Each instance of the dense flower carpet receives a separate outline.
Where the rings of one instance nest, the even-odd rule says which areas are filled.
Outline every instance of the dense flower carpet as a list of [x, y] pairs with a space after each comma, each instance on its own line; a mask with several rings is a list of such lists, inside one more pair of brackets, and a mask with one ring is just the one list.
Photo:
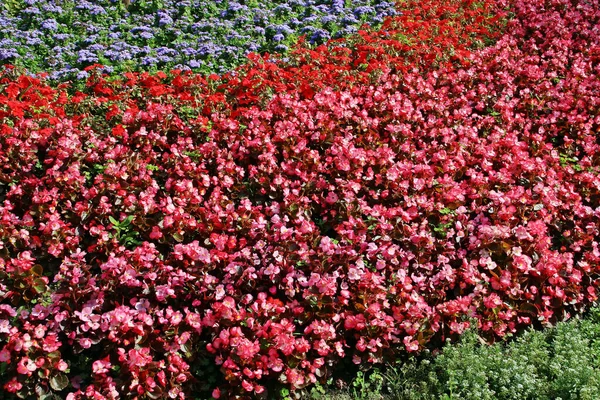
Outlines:
[[382, 23], [385, 17], [397, 14], [394, 2], [361, 0], [351, 1], [338, 0], [328, 1], [301, 0], [283, 1], [217, 1], [194, 0], [177, 1], [169, 0], [135, 0], [127, 6], [120, 0], [77, 1], [31, 0], [7, 0], [7, 7], [0, 14], [0, 62], [24, 66], [33, 71], [49, 71], [51, 78], [86, 77], [84, 67], [90, 63], [103, 63], [107, 72], [177, 68], [224, 72], [242, 63], [249, 52], [285, 51], [303, 34], [312, 43], [322, 43], [330, 38], [344, 36], [354, 32], [365, 22], [373, 25]]
[[[600, 281], [600, 8], [599, 0], [403, 0], [391, 5], [383, 2], [267, 2], [214, 2], [213, 15], [234, 15], [214, 23], [202, 14], [206, 9], [200, 1], [65, 2], [9, 0], [1, 17], [0, 60], [6, 64], [0, 75], [0, 382], [4, 398], [49, 399], [276, 398], [280, 386], [296, 392], [329, 378], [343, 366], [385, 363], [456, 338], [473, 324], [491, 342], [530, 326], [544, 326], [567, 318], [597, 301]], [[242, 43], [233, 50], [223, 45], [234, 38]], [[285, 41], [300, 36], [298, 45]]]

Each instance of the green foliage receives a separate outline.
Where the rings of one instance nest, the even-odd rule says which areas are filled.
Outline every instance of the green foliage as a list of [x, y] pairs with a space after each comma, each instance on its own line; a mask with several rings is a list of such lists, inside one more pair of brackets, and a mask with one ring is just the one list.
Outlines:
[[367, 400], [379, 397], [383, 387], [384, 377], [376, 370], [367, 375], [362, 372], [358, 373], [356, 378], [353, 382], [351, 392], [354, 399]]
[[439, 355], [395, 366], [386, 372], [387, 384], [393, 399], [502, 399], [513, 400], [536, 399], [600, 399], [600, 308], [591, 311], [588, 319], [559, 323], [555, 327], [542, 331], [529, 330], [512, 342], [485, 345], [474, 330], [466, 332], [458, 344], [447, 344]]
[[129, 248], [132, 248], [138, 246], [142, 243], [139, 239], [139, 232], [130, 229], [131, 224], [135, 216], [128, 216], [124, 221], [118, 221], [110, 215], [109, 220], [113, 226], [116, 232], [114, 236], [120, 243]]
[[4, 7], [8, 13], [8, 15], [13, 15], [19, 12], [25, 6], [18, 0], [5, 0], [1, 3], [3, 8]]
[[590, 400], [600, 398], [600, 308], [593, 308], [585, 319], [576, 318], [542, 331], [529, 330], [510, 342], [498, 343], [490, 346], [481, 339], [475, 330], [465, 332], [458, 343], [447, 343], [438, 355], [425, 354], [405, 360], [396, 364], [367, 372], [358, 372], [348, 389], [343, 391], [329, 389], [325, 395], [310, 394], [305, 398], [314, 399], [364, 400], [369, 399], [419, 400], [431, 399], [454, 400], [528, 400], [571, 399]]

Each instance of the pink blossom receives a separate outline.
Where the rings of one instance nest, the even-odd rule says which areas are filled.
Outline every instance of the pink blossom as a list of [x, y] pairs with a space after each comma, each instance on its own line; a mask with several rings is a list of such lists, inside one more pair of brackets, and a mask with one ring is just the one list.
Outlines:
[[111, 368], [111, 364], [108, 360], [108, 358], [106, 358], [102, 360], [96, 360], [92, 365], [92, 369], [95, 375], [96, 374], [103, 374], [108, 373], [109, 369]]
[[0, 352], [0, 362], [10, 362], [11, 358], [11, 354], [9, 350], [5, 348], [3, 348]]
[[19, 374], [30, 375], [37, 369], [37, 367], [34, 361], [26, 357], [24, 357], [18, 362], [17, 367], [17, 371]]

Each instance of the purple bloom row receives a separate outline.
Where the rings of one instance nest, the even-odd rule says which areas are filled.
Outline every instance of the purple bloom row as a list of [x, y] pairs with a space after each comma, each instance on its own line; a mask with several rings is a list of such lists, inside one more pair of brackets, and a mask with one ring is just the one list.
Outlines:
[[296, 0], [260, 2], [256, 0], [237, 1], [177, 0], [133, 0], [127, 8], [120, 0], [77, 1], [21, 0], [14, 5], [0, 10], [0, 63], [25, 67], [31, 72], [49, 72], [53, 79], [85, 78], [84, 67], [96, 63], [107, 65], [107, 71], [146, 70], [169, 68], [195, 69], [208, 73], [222, 73], [244, 62], [246, 55], [251, 52], [270, 52], [285, 53], [300, 35], [305, 35], [311, 44], [319, 44], [329, 39], [354, 33], [364, 22], [375, 25], [396, 13], [393, 1]]

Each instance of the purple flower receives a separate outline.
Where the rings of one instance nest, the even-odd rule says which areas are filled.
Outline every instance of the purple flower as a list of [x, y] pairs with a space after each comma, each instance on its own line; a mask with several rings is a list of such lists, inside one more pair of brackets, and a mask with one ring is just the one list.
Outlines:
[[337, 10], [343, 10], [345, 7], [345, 1], [343, 0], [333, 0], [332, 3], [332, 9]]
[[78, 53], [78, 61], [81, 63], [94, 63], [98, 62], [98, 57], [92, 52], [88, 50], [80, 50]]
[[47, 12], [51, 12], [59, 14], [63, 12], [63, 9], [59, 6], [52, 4], [43, 4], [42, 9], [43, 11]]
[[94, 5], [94, 6], [90, 8], [90, 14], [93, 15], [103, 15], [107, 14], [103, 7]]
[[331, 37], [330, 33], [328, 31], [321, 29], [317, 29], [319, 30], [314, 31], [309, 40], [312, 43], [325, 41]]
[[358, 24], [359, 22], [354, 15], [347, 15], [342, 18], [341, 22], [345, 25]]
[[145, 66], [150, 66], [155, 65], [160, 61], [156, 58], [152, 57], [144, 57], [142, 60], [142, 65]]
[[158, 12], [159, 20], [159, 26], [162, 26], [169, 25], [173, 24], [173, 20], [167, 13], [160, 11]]
[[0, 60], [8, 60], [19, 56], [19, 55], [17, 51], [13, 46], [13, 48], [6, 46], [6, 41], [10, 41], [7, 39], [3, 39], [0, 43]]
[[30, 46], [34, 46], [43, 44], [43, 40], [37, 37], [32, 37], [27, 39], [26, 40], [26, 44]]
[[[4, 8], [0, 8], [0, 38], [10, 38], [12, 43], [0, 45], [0, 60], [22, 65], [24, 60], [36, 60], [34, 71], [47, 71], [54, 77], [77, 77], [77, 72], [100, 59], [107, 60], [119, 71], [121, 62], [126, 61], [135, 68], [142, 69], [160, 65], [168, 69], [175, 65], [219, 71], [244, 63], [247, 52], [285, 52], [289, 50], [283, 43], [290, 38], [305, 33], [313, 43], [324, 42], [332, 36], [331, 29], [345, 28], [336, 32], [335, 37], [354, 32], [361, 22], [381, 22], [385, 16], [396, 14], [393, 2], [374, 0], [330, 0], [289, 0], [282, 2], [263, 2], [254, 8], [242, 0], [218, 1], [198, 0], [161, 0], [161, 8], [157, 10], [147, 2], [132, 1], [135, 7], [123, 13], [120, 0], [79, 0], [75, 3], [52, 0], [22, 0], [24, 8], [11, 15]], [[18, 55], [16, 48], [24, 50]], [[207, 14], [208, 5], [213, 11]]]
[[232, 2], [229, 6], [228, 11], [232, 12], [236, 12], [245, 9], [247, 9], [247, 7], [236, 2]]
[[101, 51], [105, 49], [105, 46], [101, 44], [94, 44], [89, 47], [88, 48], [89, 52], [90, 51], [96, 52]]
[[321, 23], [323, 24], [332, 23], [330, 22], [335, 22], [337, 19], [338, 18], [334, 15], [327, 15], [321, 18]]
[[360, 17], [364, 15], [374, 13], [375, 10], [371, 7], [367, 6], [363, 6], [361, 7], [357, 7], [354, 11], [354, 15]]
[[34, 7], [28, 7], [20, 11], [25, 14], [38, 15], [42, 13], [38, 8]]

